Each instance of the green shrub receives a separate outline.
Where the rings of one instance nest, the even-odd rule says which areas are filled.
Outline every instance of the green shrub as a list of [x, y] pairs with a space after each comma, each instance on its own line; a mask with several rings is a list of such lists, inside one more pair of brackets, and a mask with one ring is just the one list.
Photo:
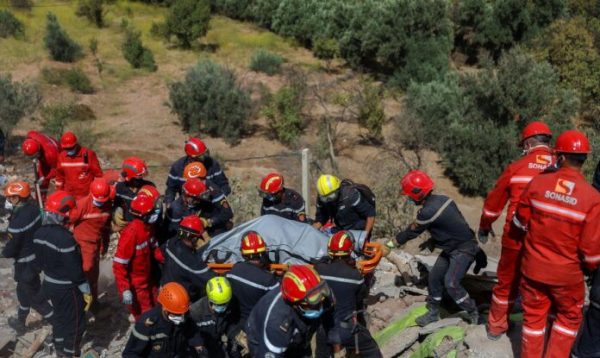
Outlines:
[[261, 72], [265, 73], [270, 76], [274, 75], [280, 72], [281, 65], [284, 60], [280, 55], [261, 49], [254, 52], [249, 65], [250, 69], [257, 72]]
[[532, 120], [544, 120], [557, 133], [573, 125], [570, 120], [576, 113], [579, 104], [575, 93], [560, 86], [559, 77], [548, 63], [538, 63], [517, 48], [508, 52], [501, 58], [497, 69], [488, 68], [479, 73], [464, 76], [448, 75], [443, 79], [424, 84], [414, 84], [409, 87], [406, 99], [406, 118], [424, 132], [423, 136], [426, 146], [440, 154], [447, 175], [454, 180], [462, 193], [472, 195], [485, 195], [508, 162], [518, 157], [517, 139], [521, 129]]
[[56, 61], [67, 62], [73, 62], [81, 56], [82, 52], [80, 45], [73, 41], [61, 27], [56, 16], [50, 12], [47, 15], [47, 19], [46, 34], [44, 38], [44, 43], [50, 54], [52, 59]]
[[78, 16], [87, 18], [88, 20], [96, 25], [96, 27], [101, 28], [104, 26], [104, 17], [105, 13], [104, 6], [104, 0], [80, 0], [76, 14]]
[[41, 108], [42, 121], [41, 121], [43, 132], [55, 137], [59, 137], [67, 130], [72, 130], [77, 134], [79, 142], [86, 146], [94, 147], [98, 139], [98, 134], [93, 130], [89, 121], [94, 121], [96, 117], [92, 109], [88, 106], [84, 104], [66, 103], [57, 103], [47, 105]]
[[6, 38], [10, 36], [17, 37], [22, 36], [24, 32], [24, 27], [23, 23], [18, 20], [10, 11], [6, 10], [0, 10], [0, 38]]
[[360, 127], [367, 129], [367, 137], [372, 140], [377, 142], [381, 142], [383, 138], [382, 133], [383, 125], [385, 122], [385, 115], [383, 107], [383, 89], [379, 86], [367, 80], [363, 80], [358, 94], [357, 103], [358, 109], [357, 120]]
[[206, 34], [209, 28], [210, 14], [210, 6], [208, 0], [176, 0], [169, 9], [165, 22], [165, 34], [167, 37], [176, 36], [180, 46], [184, 48], [190, 48], [193, 42]]
[[155, 63], [153, 53], [148, 48], [144, 47], [141, 38], [141, 33], [132, 29], [127, 29], [125, 36], [125, 39], [121, 47], [124, 58], [130, 63], [133, 68], [144, 68], [150, 71], [156, 71], [157, 67]]
[[194, 133], [204, 131], [211, 135], [224, 137], [230, 143], [236, 143], [246, 131], [248, 118], [251, 112], [251, 104], [250, 95], [238, 85], [235, 74], [231, 71], [209, 60], [203, 60], [188, 70], [184, 80], [170, 85], [170, 105], [174, 113], [176, 113], [184, 130]]
[[254, 0], [247, 10], [247, 16], [261, 26], [267, 28], [271, 28], [272, 22], [273, 17], [280, 3], [280, 0]]
[[236, 19], [247, 19], [249, 15], [249, 8], [253, 1], [254, 0], [211, 0], [211, 4], [215, 11], [229, 17]]
[[55, 85], [67, 85], [75, 92], [86, 94], [94, 93], [94, 89], [90, 80], [84, 72], [80, 68], [60, 69], [46, 67], [42, 69], [42, 77], [47, 83]]
[[13, 82], [11, 76], [0, 74], [0, 129], [4, 132], [6, 136], [9, 136], [12, 130], [19, 120], [26, 115], [31, 114], [37, 107], [41, 100], [41, 95], [38, 89], [33, 85], [23, 82]]
[[302, 134], [305, 122], [302, 116], [302, 110], [304, 106], [304, 93], [303, 89], [287, 86], [282, 88], [270, 98], [267, 100], [267, 104], [262, 110], [263, 115], [265, 115], [272, 130], [279, 141], [286, 145], [291, 146], [295, 145]]
[[330, 38], [316, 38], [313, 43], [313, 52], [316, 57], [322, 60], [326, 61], [326, 67], [329, 68], [332, 60], [340, 56], [340, 51], [338, 41], [334, 39]]

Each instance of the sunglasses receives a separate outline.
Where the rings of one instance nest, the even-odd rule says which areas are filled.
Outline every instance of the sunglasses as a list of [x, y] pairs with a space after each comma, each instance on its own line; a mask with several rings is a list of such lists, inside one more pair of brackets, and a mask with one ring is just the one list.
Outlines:
[[338, 196], [338, 192], [336, 191], [334, 192], [324, 196], [319, 196], [319, 198], [321, 201], [326, 203], [331, 202], [336, 200]]

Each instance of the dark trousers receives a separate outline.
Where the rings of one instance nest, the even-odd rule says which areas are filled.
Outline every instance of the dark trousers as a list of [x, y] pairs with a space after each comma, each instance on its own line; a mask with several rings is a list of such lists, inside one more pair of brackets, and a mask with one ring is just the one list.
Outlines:
[[78, 356], [80, 353], [81, 340], [85, 327], [84, 302], [82, 292], [76, 287], [65, 287], [65, 285], [61, 285], [46, 283], [44, 285], [44, 291], [46, 295], [50, 300], [54, 309], [54, 316], [52, 320], [53, 336], [56, 350], [67, 356]]
[[590, 305], [584, 317], [583, 322], [580, 328], [577, 339], [572, 349], [571, 356], [573, 358], [600, 358], [600, 272], [600, 268], [595, 272], [590, 292]]
[[34, 276], [25, 280], [17, 281], [17, 285], [16, 290], [19, 303], [18, 315], [18, 319], [25, 323], [27, 317], [30, 311], [30, 307], [34, 309], [47, 320], [49, 321], [53, 314], [53, 310], [47, 299], [41, 289], [39, 276]]
[[438, 258], [429, 274], [429, 279], [428, 283], [429, 293], [427, 300], [430, 303], [439, 305], [442, 299], [444, 288], [450, 297], [455, 301], [460, 308], [469, 312], [476, 309], [475, 302], [470, 298], [468, 293], [462, 285], [461, 282], [470, 266], [474, 260], [474, 254], [457, 250], [449, 252], [442, 252]]
[[[342, 338], [342, 345], [346, 350], [346, 357], [352, 357], [375, 358], [381, 358], [383, 357], [377, 344], [366, 327], [358, 325], [354, 331], [352, 328], [339, 328], [340, 332], [340, 338]], [[328, 345], [326, 333], [322, 326], [321, 326], [317, 332], [316, 341], [317, 345], [315, 355], [316, 358], [328, 358], [332, 357], [332, 352], [331, 345]], [[356, 343], [358, 343], [358, 355], [356, 352]]]

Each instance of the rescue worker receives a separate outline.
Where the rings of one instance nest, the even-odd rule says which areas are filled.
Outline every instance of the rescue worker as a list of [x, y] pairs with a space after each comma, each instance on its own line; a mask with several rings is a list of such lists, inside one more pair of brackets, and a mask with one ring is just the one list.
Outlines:
[[56, 177], [56, 170], [60, 151], [60, 147], [57, 140], [45, 134], [35, 131], [29, 131], [25, 139], [22, 144], [22, 149], [24, 154], [33, 159], [36, 170], [36, 176], [42, 197], [42, 202], [44, 201], [47, 194], [50, 181]]
[[523, 191], [532, 178], [554, 164], [555, 159], [549, 146], [552, 135], [549, 127], [544, 122], [532, 122], [523, 129], [521, 136], [521, 144], [524, 155], [519, 159], [509, 165], [498, 179], [494, 187], [488, 194], [484, 203], [478, 231], [479, 241], [485, 244], [492, 229], [493, 222], [497, 220], [508, 202], [507, 214], [502, 237], [502, 250], [497, 271], [498, 283], [494, 288], [486, 328], [488, 337], [493, 340], [498, 340], [509, 328], [509, 316], [518, 293], [518, 287], [520, 280], [520, 259], [522, 242], [510, 236], [510, 227], [517, 204]]
[[55, 185], [57, 190], [65, 190], [77, 199], [83, 198], [89, 194], [90, 185], [94, 178], [104, 176], [95, 152], [78, 144], [77, 138], [73, 132], [68, 131], [63, 134], [60, 141], [61, 151], [58, 158]]
[[[585, 179], [580, 170], [591, 150], [587, 136], [575, 130], [564, 131], [557, 139], [554, 150], [557, 158], [557, 169], [540, 174], [532, 179], [520, 198], [511, 229], [519, 232], [524, 239], [523, 253], [521, 265], [522, 278], [520, 286], [524, 316], [521, 357], [526, 358], [547, 356], [552, 357], [567, 357], [575, 340], [582, 317], [582, 309], [584, 302], [584, 277], [582, 269], [593, 272], [600, 262], [600, 239], [599, 233], [600, 213], [600, 195]], [[544, 344], [548, 322], [548, 313], [551, 309], [557, 317], [552, 324], [547, 344]]]
[[196, 324], [188, 316], [190, 299], [184, 287], [174, 282], [168, 282], [161, 288], [157, 299], [158, 305], [140, 316], [133, 328], [123, 352], [123, 358], [164, 358], [187, 357], [196, 357], [202, 344]]
[[[319, 325], [324, 324], [327, 333], [333, 326], [333, 297], [325, 281], [321, 279], [318, 273], [308, 266], [294, 265], [283, 276], [280, 290], [272, 290], [260, 299], [252, 311], [247, 321], [245, 331], [247, 335], [248, 346], [251, 357], [312, 357], [311, 339]], [[335, 349], [341, 349], [337, 345]]]
[[[237, 331], [239, 316], [239, 308], [237, 304], [232, 301], [232, 289], [228, 280], [224, 277], [213, 277], [207, 282], [205, 290], [207, 295], [194, 303], [190, 307], [190, 315], [196, 324], [199, 330], [202, 343], [198, 350], [200, 358], [241, 358], [240, 348], [235, 338]], [[223, 337], [226, 337], [226, 345], [223, 344]]]
[[186, 180], [184, 177], [184, 169], [186, 165], [192, 162], [201, 162], [207, 171], [206, 178], [218, 186], [225, 195], [229, 195], [231, 192], [229, 181], [220, 165], [210, 154], [204, 142], [198, 138], [193, 137], [186, 140], [184, 148], [186, 155], [177, 160], [171, 167], [166, 183], [165, 204], [170, 205], [173, 203], [177, 196], [182, 194], [182, 187]]
[[157, 285], [152, 276], [152, 268], [153, 258], [161, 263], [164, 259], [154, 238], [154, 226], [148, 223], [154, 208], [154, 199], [142, 193], [134, 198], [131, 203], [130, 212], [134, 217], [121, 232], [116, 251], [113, 260], [113, 271], [117, 288], [123, 304], [127, 305], [132, 316], [136, 319], [143, 313], [154, 307]]
[[99, 267], [101, 251], [104, 255], [108, 249], [110, 230], [111, 203], [110, 198], [110, 186], [104, 178], [96, 178], [91, 184], [89, 195], [77, 201], [76, 206], [69, 215], [70, 222], [73, 227], [73, 234], [81, 250], [83, 270], [90, 285], [93, 298], [97, 303], [98, 293], [98, 287]]
[[239, 305], [240, 309], [240, 328], [243, 329], [243, 326], [253, 308], [265, 294], [274, 289], [278, 288], [279, 284], [278, 280], [274, 274], [268, 270], [270, 262], [268, 257], [266, 244], [263, 238], [255, 231], [248, 231], [243, 234], [240, 245], [240, 251], [244, 260], [235, 264], [226, 276], [231, 284], [235, 298]]
[[233, 212], [225, 198], [218, 202], [211, 201], [211, 192], [203, 182], [197, 178], [187, 179], [182, 188], [183, 194], [175, 201], [171, 205], [167, 210], [168, 232], [169, 237], [175, 234], [183, 217], [190, 215], [196, 215], [202, 218], [204, 228], [210, 237], [214, 236], [229, 230], [233, 227]]
[[408, 241], [417, 237], [426, 230], [430, 233], [434, 242], [442, 251], [429, 274], [427, 305], [428, 312], [415, 321], [422, 327], [439, 319], [439, 310], [441, 303], [444, 289], [460, 308], [466, 311], [471, 323], [477, 324], [479, 316], [475, 302], [469, 295], [461, 283], [468, 269], [475, 259], [479, 249], [474, 233], [468, 225], [454, 201], [446, 196], [432, 193], [434, 184], [427, 174], [418, 170], [414, 170], [407, 173], [401, 180], [401, 190], [415, 205], [422, 206], [417, 215], [416, 220], [392, 239], [387, 242], [386, 246], [391, 249], [404, 244]]
[[39, 273], [32, 263], [35, 259], [33, 240], [33, 235], [42, 223], [42, 217], [37, 203], [30, 197], [30, 185], [23, 181], [14, 181], [7, 184], [4, 190], [4, 195], [6, 199], [5, 206], [11, 213], [8, 228], [8, 241], [2, 251], [2, 257], [14, 259], [14, 278], [17, 284], [16, 291], [19, 304], [17, 317], [8, 317], [8, 323], [19, 333], [23, 333], [26, 329], [26, 320], [32, 307], [48, 321], [54, 312], [41, 291]]
[[349, 354], [359, 352], [360, 357], [370, 357], [379, 358], [383, 357], [376, 342], [364, 325], [365, 321], [361, 312], [365, 307], [364, 302], [368, 294], [368, 288], [363, 277], [357, 268], [356, 263], [352, 256], [354, 249], [354, 239], [351, 233], [347, 231], [339, 231], [331, 236], [328, 242], [328, 253], [331, 261], [316, 264], [315, 269], [327, 283], [336, 299], [334, 311], [335, 324], [334, 329], [336, 341], [344, 347]]
[[354, 185], [346, 184], [348, 181], [343, 181], [332, 175], [321, 175], [317, 182], [317, 188], [318, 196], [316, 204], [316, 216], [313, 226], [320, 230], [330, 219], [335, 225], [334, 230], [362, 230], [367, 232], [369, 237], [374, 225], [376, 212], [374, 205], [367, 200]]
[[161, 280], [162, 285], [168, 282], [176, 282], [180, 284], [185, 288], [194, 303], [204, 295], [204, 288], [209, 279], [215, 276], [214, 272], [208, 267], [204, 261], [198, 259], [196, 252], [204, 230], [201, 219], [195, 215], [189, 215], [181, 220], [177, 236], [170, 239], [161, 248], [165, 260]]
[[192, 162], [187, 164], [184, 170], [184, 177], [185, 181], [192, 178], [197, 178], [201, 180], [205, 184], [208, 189], [210, 193], [210, 201], [216, 203], [220, 202], [224, 199], [226, 199], [226, 195], [221, 191], [220, 187], [210, 180], [206, 178], [207, 170], [201, 162]]
[[304, 199], [294, 190], [284, 187], [284, 179], [282, 175], [277, 173], [268, 173], [262, 180], [259, 187], [259, 193], [263, 200], [261, 208], [261, 215], [265, 215], [270, 214], [279, 216], [288, 219], [302, 222], [306, 222], [305, 205]]
[[144, 179], [148, 174], [148, 170], [145, 162], [141, 159], [137, 157], [128, 157], [122, 162], [121, 173], [122, 181], [116, 183], [116, 196], [114, 204], [113, 223], [113, 231], [119, 232], [128, 222], [130, 222], [133, 218], [129, 209], [131, 202], [136, 196], [142, 187], [147, 186], [156, 187], [153, 183]]
[[44, 275], [42, 287], [45, 295], [51, 302], [54, 312], [51, 322], [53, 330], [53, 339], [56, 352], [59, 356], [70, 357], [79, 356], [82, 336], [85, 329], [84, 313], [88, 310], [92, 302], [91, 290], [82, 268], [82, 260], [80, 250], [71, 232], [67, 229], [69, 212], [76, 206], [75, 198], [65, 191], [56, 191], [48, 196], [45, 206], [45, 215], [43, 224], [34, 234], [35, 264]]

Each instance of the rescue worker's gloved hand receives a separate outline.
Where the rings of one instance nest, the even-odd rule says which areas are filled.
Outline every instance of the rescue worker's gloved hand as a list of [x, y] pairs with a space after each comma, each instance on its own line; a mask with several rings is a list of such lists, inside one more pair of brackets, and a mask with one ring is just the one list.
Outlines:
[[85, 309], [86, 313], [90, 309], [93, 302], [93, 297], [91, 293], [87, 293], [82, 295], [85, 303], [84, 311]]
[[486, 230], [479, 228], [478, 233], [478, 239], [480, 243], [485, 244], [487, 243], [489, 234], [490, 234], [490, 230]]
[[201, 217], [202, 222], [204, 227], [207, 228], [212, 226], [212, 220]]
[[475, 257], [475, 262], [474, 273], [478, 275], [481, 270], [481, 269], [486, 268], [488, 263], [487, 258], [487, 254], [486, 256], [485, 252], [481, 249], [480, 248]]
[[422, 251], [426, 251], [433, 252], [435, 249], [435, 244], [434, 240], [430, 238], [426, 240], [419, 245], [419, 249]]
[[195, 348], [197, 355], [195, 355], [199, 358], [209, 358], [209, 355], [207, 350], [204, 346], [195, 347]]
[[390, 239], [383, 244], [385, 245], [382, 245], [382, 252], [384, 257], [387, 257], [394, 248], [396, 248], [396, 242], [394, 239]]
[[129, 290], [125, 290], [122, 295], [122, 303], [126, 305], [130, 305], [133, 304], [133, 295], [131, 291]]

